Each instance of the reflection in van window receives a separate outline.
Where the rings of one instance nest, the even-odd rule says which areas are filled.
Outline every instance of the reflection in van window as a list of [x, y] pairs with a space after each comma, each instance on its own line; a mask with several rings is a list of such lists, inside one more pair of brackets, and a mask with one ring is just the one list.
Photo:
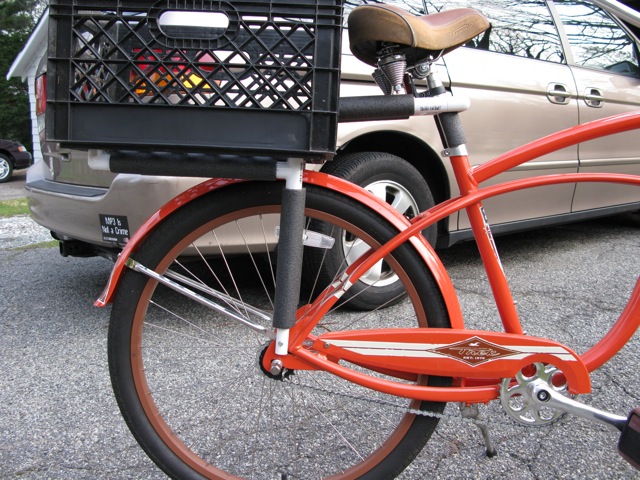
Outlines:
[[577, 1], [556, 0], [554, 3], [560, 16], [571, 47], [573, 58], [576, 65], [626, 74], [639, 74], [637, 48], [631, 38], [617, 23], [598, 7], [589, 2]]
[[422, 15], [425, 13], [423, 1], [421, 0], [346, 0], [343, 2], [344, 14], [344, 21], [345, 25], [349, 13], [357, 6], [369, 4], [379, 4], [394, 5], [405, 10], [417, 15]]
[[484, 14], [490, 21], [492, 27], [483, 34], [469, 42], [466, 46], [511, 55], [559, 63], [564, 63], [564, 56], [559, 36], [546, 3], [541, 0], [518, 1], [514, 0], [478, 0], [474, 1], [448, 0], [435, 0], [426, 2], [428, 12], [432, 13], [453, 8], [472, 7]]

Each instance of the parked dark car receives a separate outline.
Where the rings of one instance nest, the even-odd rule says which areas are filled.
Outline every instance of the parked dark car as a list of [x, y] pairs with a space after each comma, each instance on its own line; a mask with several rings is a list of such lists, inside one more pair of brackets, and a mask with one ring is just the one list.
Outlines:
[[25, 147], [20, 143], [8, 140], [0, 140], [0, 183], [7, 182], [11, 177], [14, 170], [24, 169], [29, 167], [32, 163], [32, 157], [31, 153], [27, 151]]

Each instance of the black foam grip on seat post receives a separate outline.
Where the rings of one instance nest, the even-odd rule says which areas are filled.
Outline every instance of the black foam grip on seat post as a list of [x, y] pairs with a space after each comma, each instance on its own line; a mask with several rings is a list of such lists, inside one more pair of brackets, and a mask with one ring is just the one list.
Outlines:
[[389, 95], [385, 96], [378, 95], [374, 96], [350, 97], [340, 97], [339, 115], [338, 118], [339, 122], [373, 121], [401, 119], [406, 119], [415, 114], [415, 104], [413, 95]]
[[466, 138], [460, 117], [458, 113], [443, 113], [436, 116], [437, 121], [436, 121], [443, 145], [446, 148], [454, 148], [466, 144]]
[[295, 315], [297, 310], [300, 292], [303, 253], [304, 211], [306, 193], [305, 189], [291, 190], [285, 188], [283, 192], [282, 208], [280, 224], [280, 232], [277, 249], [276, 293], [274, 305], [273, 327], [287, 329], [293, 327], [296, 319]]

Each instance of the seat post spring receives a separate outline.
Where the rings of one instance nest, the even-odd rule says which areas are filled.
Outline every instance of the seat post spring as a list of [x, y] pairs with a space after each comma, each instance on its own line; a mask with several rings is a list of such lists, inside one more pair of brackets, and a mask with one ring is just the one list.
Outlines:
[[376, 83], [385, 95], [392, 95], [392, 87], [386, 75], [378, 68], [376, 68], [373, 73], [372, 76]]
[[389, 54], [382, 56], [378, 62], [378, 67], [382, 72], [388, 81], [390, 88], [390, 92], [392, 95], [407, 94], [404, 81], [407, 64], [405, 56], [402, 54], [389, 53]]

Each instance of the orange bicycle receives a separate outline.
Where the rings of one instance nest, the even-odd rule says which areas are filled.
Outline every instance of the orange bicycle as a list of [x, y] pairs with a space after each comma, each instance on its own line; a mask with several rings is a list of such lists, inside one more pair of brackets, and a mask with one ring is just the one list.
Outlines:
[[[114, 391], [124, 418], [140, 445], [159, 467], [173, 478], [391, 478], [408, 466], [430, 438], [448, 401], [470, 405], [498, 400], [513, 419], [526, 425], [548, 425], [567, 412], [620, 429], [619, 451], [637, 468], [640, 457], [640, 409], [623, 417], [592, 408], [571, 397], [591, 392], [590, 373], [610, 360], [634, 334], [640, 322], [640, 282], [636, 286], [617, 322], [591, 349], [579, 354], [563, 343], [525, 334], [481, 202], [517, 190], [565, 183], [608, 182], [640, 187], [640, 176], [602, 173], [564, 174], [536, 177], [484, 187], [480, 184], [513, 167], [559, 149], [602, 136], [640, 128], [640, 112], [616, 116], [565, 130], [524, 146], [477, 167], [470, 167], [459, 115], [470, 105], [443, 88], [433, 64], [437, 58], [483, 32], [489, 25], [483, 16], [468, 8], [417, 17], [395, 7], [379, 4], [356, 7], [348, 17], [351, 48], [356, 57], [377, 68], [374, 76], [386, 95], [340, 99], [339, 121], [357, 121], [433, 115], [438, 125], [446, 156], [451, 161], [461, 194], [409, 219], [363, 189], [342, 179], [304, 168], [306, 161], [320, 159], [316, 150], [271, 156], [270, 138], [261, 138], [257, 152], [227, 147], [231, 153], [150, 153], [136, 149], [132, 139], [122, 144], [131, 148], [92, 153], [93, 161], [107, 161], [115, 171], [176, 174], [179, 170], [212, 178], [173, 199], [144, 224], [119, 257], [99, 305], [113, 303], [109, 333], [109, 362]], [[284, 73], [306, 76], [299, 59], [313, 53], [278, 54], [279, 47], [292, 45], [299, 35], [319, 32], [325, 13], [305, 14], [306, 2], [283, 3], [290, 11], [259, 13], [260, 2], [209, 3], [229, 19], [225, 35], [233, 36], [245, 26], [254, 36], [283, 34], [277, 41], [262, 40], [259, 61], [249, 55], [249, 41], [238, 42], [236, 56], [220, 53], [229, 43], [197, 45], [198, 59], [187, 73], [182, 69], [184, 44], [177, 41], [162, 70], [148, 67], [160, 55], [157, 48], [137, 49], [137, 92], [147, 92], [139, 107], [151, 111], [162, 87], [173, 83], [175, 96], [197, 84], [199, 90], [184, 103], [206, 100], [208, 106], [253, 95], [253, 87], [263, 81], [271, 85], [267, 111], [296, 83]], [[505, 331], [467, 330], [458, 297], [446, 269], [422, 232], [461, 209], [467, 212]], [[84, 8], [74, 13], [74, 21], [97, 31], [124, 17], [136, 41], [147, 41], [133, 25], [140, 17], [120, 11], [91, 23], [86, 18], [98, 15]], [[377, 306], [366, 311], [354, 307], [366, 292], [376, 291]], [[340, 2], [331, 2], [334, 38], [340, 35]], [[275, 118], [274, 135], [295, 135]], [[310, 103], [331, 103], [334, 99], [312, 93]], [[330, 119], [319, 135], [336, 135]], [[83, 102], [97, 82], [82, 87]], [[239, 6], [247, 3], [253, 7], [244, 17]], [[425, 80], [426, 90], [415, 87], [416, 79]]]

